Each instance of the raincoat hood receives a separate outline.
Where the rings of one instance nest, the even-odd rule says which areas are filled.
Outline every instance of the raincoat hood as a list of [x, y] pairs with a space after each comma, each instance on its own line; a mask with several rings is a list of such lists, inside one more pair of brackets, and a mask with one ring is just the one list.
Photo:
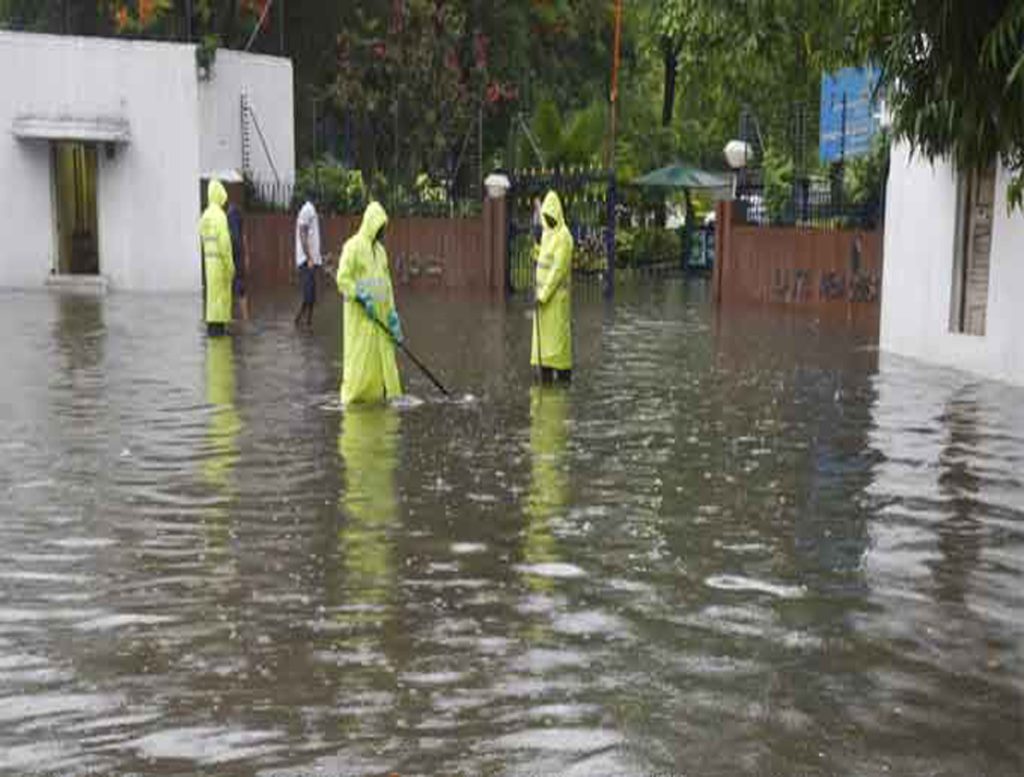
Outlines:
[[[559, 197], [555, 191], [549, 191], [546, 195], [542, 203], [541, 212], [543, 216], [553, 218], [556, 223], [554, 228], [556, 229], [564, 225], [564, 219], [562, 207]], [[549, 228], [545, 220], [544, 225], [545, 230]]]
[[228, 199], [226, 190], [221, 182], [216, 178], [209, 181], [207, 195], [208, 203], [217, 205], [219, 207], [223, 208]]
[[373, 242], [382, 228], [387, 224], [388, 218], [384, 209], [377, 201], [373, 201], [367, 207], [363, 215], [359, 231], [362, 236], [371, 242]]

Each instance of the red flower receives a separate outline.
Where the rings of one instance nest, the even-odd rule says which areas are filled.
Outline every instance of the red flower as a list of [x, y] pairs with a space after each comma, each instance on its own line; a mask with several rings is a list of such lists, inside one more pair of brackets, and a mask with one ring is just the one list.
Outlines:
[[372, 53], [379, 59], [384, 59], [387, 54], [387, 44], [383, 41], [377, 41], [372, 46]]
[[118, 32], [122, 32], [129, 26], [130, 19], [128, 10], [126, 6], [120, 6], [115, 13], [114, 20], [116, 29]]
[[489, 104], [495, 104], [501, 99], [502, 93], [500, 85], [494, 81], [488, 84], [486, 91], [486, 99]]
[[483, 33], [477, 32], [474, 37], [474, 54], [475, 64], [478, 69], [485, 69], [487, 66], [489, 39]]

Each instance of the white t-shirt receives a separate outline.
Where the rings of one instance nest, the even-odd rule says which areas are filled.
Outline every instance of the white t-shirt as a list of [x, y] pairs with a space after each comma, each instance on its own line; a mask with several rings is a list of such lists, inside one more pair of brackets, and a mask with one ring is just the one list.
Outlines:
[[295, 238], [295, 246], [296, 266], [302, 266], [307, 260], [301, 238], [301, 231], [305, 226], [308, 230], [307, 240], [312, 255], [311, 259], [315, 265], [321, 265], [322, 261], [320, 247], [319, 221], [315, 208], [311, 202], [307, 201], [302, 207], [297, 215]]

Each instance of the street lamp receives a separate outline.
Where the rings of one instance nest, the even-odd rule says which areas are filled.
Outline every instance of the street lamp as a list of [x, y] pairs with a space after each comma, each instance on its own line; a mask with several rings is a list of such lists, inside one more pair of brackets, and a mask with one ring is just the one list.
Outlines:
[[745, 169], [752, 151], [749, 143], [736, 139], [732, 139], [726, 144], [723, 150], [724, 156], [729, 167], [735, 171], [733, 178], [733, 198], [735, 199], [740, 177]]
[[727, 164], [734, 170], [738, 171], [746, 167], [748, 161], [751, 155], [751, 149], [750, 144], [738, 139], [733, 139], [728, 142], [724, 148], [723, 151]]

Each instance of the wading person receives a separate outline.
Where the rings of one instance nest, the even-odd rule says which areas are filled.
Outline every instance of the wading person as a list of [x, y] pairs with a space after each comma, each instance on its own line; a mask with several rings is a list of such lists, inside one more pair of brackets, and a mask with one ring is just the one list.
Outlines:
[[209, 336], [218, 336], [226, 333], [226, 326], [232, 317], [232, 286], [235, 270], [230, 233], [224, 207], [227, 200], [227, 192], [219, 180], [213, 178], [208, 185], [208, 204], [200, 220], [199, 227], [203, 256], [203, 272], [205, 291], [205, 318]]
[[344, 300], [343, 378], [341, 388], [341, 400], [343, 404], [384, 401], [399, 396], [402, 392], [395, 354], [395, 345], [402, 343], [404, 338], [395, 305], [387, 254], [382, 243], [387, 222], [386, 212], [378, 202], [371, 202], [364, 213], [358, 232], [346, 241], [341, 254], [337, 276], [337, 287]]
[[299, 211], [296, 221], [296, 237], [295, 241], [296, 263], [299, 278], [302, 302], [295, 318], [295, 325], [300, 326], [305, 315], [306, 327], [312, 327], [313, 312], [316, 299], [316, 273], [322, 262], [320, 251], [320, 235], [318, 214], [311, 200], [307, 200]]
[[571, 380], [572, 360], [571, 317], [571, 279], [573, 240], [565, 221], [560, 201], [555, 191], [548, 191], [541, 206], [542, 232], [540, 249], [537, 256], [535, 277], [536, 299], [532, 332], [531, 362], [537, 379], [544, 383], [559, 382], [567, 383]]
[[235, 203], [230, 202], [226, 214], [231, 240], [234, 267], [233, 294], [238, 307], [239, 316], [243, 321], [249, 319], [249, 305], [244, 281], [248, 264], [247, 242], [244, 235], [242, 213]]

